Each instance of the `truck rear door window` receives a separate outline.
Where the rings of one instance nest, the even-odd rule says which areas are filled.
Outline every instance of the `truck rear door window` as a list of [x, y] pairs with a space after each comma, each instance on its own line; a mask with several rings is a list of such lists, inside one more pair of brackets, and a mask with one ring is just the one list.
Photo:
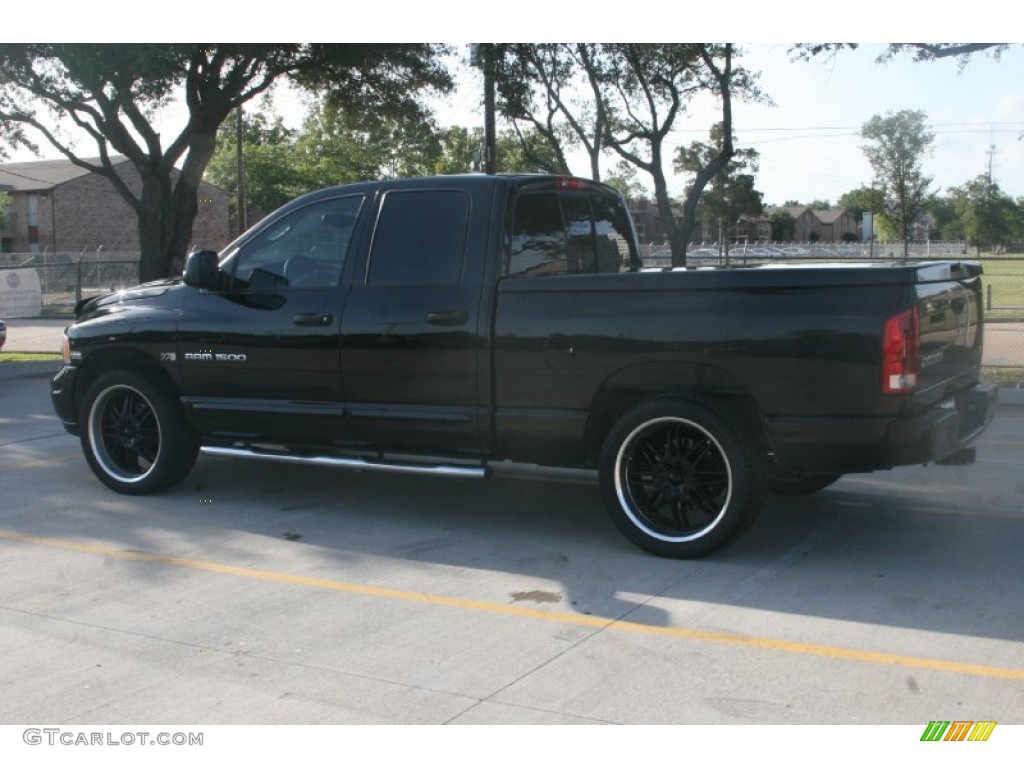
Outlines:
[[367, 286], [404, 286], [434, 284], [456, 284], [461, 281], [469, 215], [469, 200], [464, 192], [457, 190], [406, 190], [387, 192], [382, 202], [373, 238], [367, 273]]

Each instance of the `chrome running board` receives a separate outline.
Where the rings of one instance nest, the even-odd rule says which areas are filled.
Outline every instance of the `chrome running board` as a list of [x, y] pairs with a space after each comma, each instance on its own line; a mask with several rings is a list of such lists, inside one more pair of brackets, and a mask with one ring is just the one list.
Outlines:
[[305, 456], [259, 451], [246, 448], [203, 446], [200, 451], [207, 455], [254, 459], [319, 466], [325, 466], [368, 471], [376, 471], [480, 479], [489, 477], [489, 468], [484, 466], [444, 464], [408, 463], [394, 461], [326, 456]]

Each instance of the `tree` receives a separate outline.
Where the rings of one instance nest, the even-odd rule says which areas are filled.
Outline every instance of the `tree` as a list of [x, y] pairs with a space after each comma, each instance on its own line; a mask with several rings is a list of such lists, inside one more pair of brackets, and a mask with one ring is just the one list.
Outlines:
[[845, 193], [838, 198], [837, 205], [841, 208], [846, 210], [856, 219], [861, 219], [864, 213], [873, 213], [881, 210], [884, 203], [884, 195], [881, 189], [869, 186], [862, 186]]
[[980, 255], [983, 245], [992, 251], [1020, 236], [1020, 212], [1015, 202], [1007, 195], [986, 175], [981, 175], [957, 188], [951, 189], [955, 209], [969, 245], [975, 247]]
[[[537, 130], [503, 130], [496, 138], [498, 165], [498, 172], [509, 173], [561, 173], [558, 158], [545, 138]], [[431, 172], [439, 174], [467, 173], [481, 170], [484, 135], [482, 128], [468, 128], [460, 126], [452, 126], [441, 130], [438, 135], [440, 150]]]
[[[734, 155], [709, 183], [700, 199], [697, 218], [706, 222], [716, 222], [727, 231], [744, 215], [759, 216], [763, 211], [763, 196], [755, 187], [754, 174], [757, 170], [758, 153], [752, 149], [736, 149], [734, 140]], [[708, 166], [721, 151], [724, 140], [724, 128], [721, 122], [711, 128], [709, 142], [695, 142], [678, 150], [673, 166], [677, 172], [698, 174], [700, 170]], [[687, 194], [691, 194], [688, 187]]]
[[528, 125], [528, 131], [548, 145], [548, 155], [553, 157], [551, 172], [569, 174], [567, 150], [579, 146], [584, 148], [590, 160], [590, 175], [596, 182], [601, 180], [600, 162], [604, 129], [598, 105], [591, 107], [573, 98], [573, 88], [581, 84], [580, 51], [587, 47], [583, 44], [546, 43], [542, 44], [504, 44], [492, 46], [494, 52], [497, 110], [512, 124], [512, 129], [521, 139], [524, 135], [523, 124]]
[[621, 159], [616, 165], [611, 173], [605, 177], [604, 182], [618, 190], [626, 199], [646, 199], [649, 195], [648, 189], [637, 177], [636, 167]]
[[[950, 58], [958, 58], [963, 67], [974, 53], [984, 52], [998, 59], [1002, 52], [1008, 48], [1010, 44], [1000, 43], [890, 43], [882, 54], [878, 55], [878, 62], [883, 63], [899, 55], [910, 54], [914, 60], [919, 62]], [[855, 50], [860, 46], [856, 43], [800, 43], [792, 46], [789, 51], [792, 58], [806, 61], [818, 56], [825, 55], [833, 57], [844, 49]]]
[[[106, 177], [137, 215], [141, 254], [140, 280], [157, 279], [179, 269], [191, 238], [191, 229], [197, 210], [197, 188], [215, 148], [218, 129], [234, 109], [267, 91], [278, 79], [289, 78], [301, 86], [314, 90], [329, 87], [329, 101], [335, 105], [365, 106], [367, 111], [416, 109], [414, 97], [424, 89], [450, 87], [450, 78], [438, 61], [438, 49], [430, 45], [284, 44], [87, 44], [0, 44], [0, 124], [8, 144], [31, 146], [26, 130], [36, 133], [77, 166]], [[188, 110], [187, 122], [179, 134], [166, 141], [153, 126], [153, 115], [177, 96]], [[68, 139], [37, 116], [37, 106], [46, 106], [56, 119], [75, 126], [90, 137], [96, 159], [74, 151]], [[120, 177], [110, 159], [114, 153], [126, 156], [140, 179], [136, 187]]]
[[916, 110], [905, 110], [883, 117], [876, 115], [864, 124], [860, 135], [869, 142], [862, 146], [883, 194], [880, 216], [892, 229], [904, 245], [904, 259], [909, 256], [909, 244], [914, 226], [925, 211], [931, 198], [930, 186], [933, 179], [924, 175], [922, 169], [923, 158], [929, 153], [935, 135], [927, 129], [925, 112]]
[[956, 208], [957, 192], [955, 188], [946, 191], [946, 194], [934, 197], [928, 209], [932, 219], [934, 229], [938, 230], [940, 238], [944, 240], [965, 240], [966, 236], [962, 222]]
[[[295, 144], [297, 132], [285, 126], [281, 117], [274, 112], [272, 100], [264, 100], [257, 109], [243, 115], [242, 151], [244, 160], [246, 221], [254, 222], [310, 188], [304, 181], [295, 161]], [[216, 149], [205, 171], [204, 179], [222, 188], [231, 195], [232, 220], [236, 222], [238, 182], [236, 120], [230, 119], [222, 124], [218, 132]]]
[[[582, 61], [594, 89], [594, 96], [602, 105], [600, 112], [607, 127], [605, 144], [625, 160], [651, 176], [655, 199], [671, 249], [673, 266], [685, 266], [687, 246], [697, 223], [697, 206], [704, 189], [727, 165], [733, 155], [732, 100], [735, 96], [756, 97], [758, 93], [749, 74], [733, 64], [734, 49], [732, 44], [620, 44], [602, 45]], [[665, 167], [666, 144], [678, 117], [685, 111], [690, 100], [702, 93], [712, 93], [720, 100], [722, 111], [722, 140], [715, 153], [697, 170], [684, 199], [682, 220], [677, 222], [668, 189]]]
[[303, 182], [309, 190], [345, 183], [375, 179], [426, 175], [432, 172], [441, 153], [441, 146], [435, 126], [416, 108], [403, 112], [392, 113], [361, 109], [343, 108], [327, 103], [313, 105], [295, 142], [295, 163]]
[[[505, 117], [513, 121], [528, 120], [558, 149], [559, 157], [566, 158], [564, 147], [576, 144], [585, 147], [590, 159], [592, 179], [599, 180], [601, 153], [608, 150], [651, 177], [655, 200], [672, 249], [674, 266], [685, 266], [686, 247], [696, 223], [697, 202], [706, 185], [732, 157], [732, 98], [758, 96], [753, 76], [733, 64], [733, 44], [546, 44], [538, 46], [501, 46], [503, 63], [498, 67], [499, 104]], [[683, 206], [682, 221], [676, 220], [666, 177], [667, 146], [676, 122], [696, 95], [711, 93], [720, 99], [726, 139], [711, 164], [698, 170]]]
[[[771, 214], [772, 239], [777, 242], [794, 241], [796, 234], [796, 220], [787, 210], [779, 210]], [[787, 207], [792, 207], [787, 203]]]

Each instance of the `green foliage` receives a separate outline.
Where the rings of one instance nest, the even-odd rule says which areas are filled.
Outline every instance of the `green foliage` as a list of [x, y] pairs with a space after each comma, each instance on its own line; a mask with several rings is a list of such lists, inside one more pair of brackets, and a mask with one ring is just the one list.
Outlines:
[[[312, 91], [324, 94], [332, 107], [402, 118], [421, 113], [416, 99], [425, 89], [450, 87], [451, 79], [439, 60], [440, 49], [426, 44], [114, 44], [0, 44], [0, 125], [3, 144], [30, 146], [30, 134], [39, 136], [81, 167], [105, 176], [138, 215], [141, 257], [140, 278], [155, 279], [179, 269], [191, 237], [191, 229], [198, 207], [196, 189], [215, 150], [218, 129], [234, 109], [267, 91], [278, 79], [287, 78]], [[175, 97], [188, 109], [188, 120], [178, 136], [159, 136], [151, 121], [153, 114]], [[77, 126], [93, 139], [92, 148], [78, 156], [63, 135], [40, 118], [48, 109], [58, 121]], [[126, 155], [141, 176], [141, 194], [120, 179], [109, 159], [112, 154]], [[85, 158], [100, 155], [98, 164]]]
[[991, 251], [1021, 236], [1021, 211], [1018, 205], [987, 176], [982, 175], [951, 191], [954, 208], [969, 245], [975, 247], [980, 255], [982, 246]]
[[532, 150], [524, 146], [524, 151], [535, 158], [546, 157], [545, 170], [556, 173], [569, 173], [566, 152], [579, 146], [584, 148], [589, 155], [592, 179], [600, 180], [600, 157], [603, 146], [604, 125], [600, 113], [595, 109], [593, 101], [572, 94], [590, 91], [584, 79], [580, 55], [588, 46], [581, 44], [543, 43], [539, 44], [484, 44], [484, 55], [488, 56], [495, 84], [497, 110], [511, 125], [514, 133], [534, 136]]
[[843, 194], [837, 201], [838, 206], [848, 211], [855, 219], [860, 220], [864, 213], [868, 213], [880, 211], [884, 203], [884, 195], [881, 189], [873, 187], [863, 186]]
[[863, 125], [861, 135], [867, 142], [862, 148], [872, 168], [883, 195], [882, 205], [879, 210], [880, 218], [894, 231], [896, 238], [904, 242], [904, 255], [907, 255], [913, 228], [930, 203], [932, 178], [923, 175], [923, 159], [929, 154], [934, 135], [927, 127], [925, 113], [917, 110], [904, 110], [881, 117], [876, 115]]
[[[738, 51], [730, 44], [683, 44], [589, 43], [585, 44], [497, 45], [499, 60], [496, 71], [499, 110], [510, 121], [527, 121], [551, 143], [557, 157], [564, 161], [567, 147], [584, 146], [590, 158], [592, 179], [600, 179], [599, 158], [606, 149], [650, 176], [656, 202], [672, 248], [674, 264], [684, 266], [686, 245], [696, 223], [697, 203], [705, 187], [732, 156], [732, 98], [761, 99], [755, 76], [733, 63]], [[721, 101], [726, 140], [715, 157], [695, 174], [680, 222], [674, 217], [666, 174], [671, 133], [693, 99], [710, 94]]]
[[315, 105], [308, 114], [296, 144], [296, 162], [301, 176], [310, 189], [357, 181], [424, 175], [432, 172], [442, 149], [432, 121], [417, 113], [392, 115], [378, 113], [372, 110], [334, 109], [327, 105]]
[[616, 165], [611, 173], [605, 177], [604, 182], [618, 190], [625, 197], [629, 199], [647, 199], [650, 193], [645, 185], [639, 181], [636, 167], [621, 159]]
[[[796, 234], [796, 220], [788, 211], [780, 210], [771, 215], [772, 239], [778, 242], [786, 242], [795, 240]], [[799, 207], [799, 203], [795, 206], [791, 205], [791, 201], [787, 201], [786, 207]]]
[[0, 192], [0, 232], [8, 231], [10, 226], [10, 198], [7, 192]]
[[966, 234], [961, 220], [956, 208], [956, 189], [947, 191], [947, 195], [937, 196], [933, 199], [929, 208], [933, 228], [937, 230], [941, 239], [946, 240], [966, 240]]
[[[758, 216], [763, 212], [763, 196], [755, 187], [754, 173], [758, 170], [759, 155], [755, 149], [734, 149], [732, 156], [706, 186], [698, 204], [697, 218], [706, 222], [723, 222], [730, 227], [743, 215]], [[688, 146], [678, 148], [674, 164], [676, 172], [698, 175], [702, 168], [707, 168], [722, 151], [724, 140], [724, 131], [722, 123], [717, 123], [711, 128], [709, 142], [693, 142]], [[692, 189], [688, 185], [687, 194], [692, 194]]]
[[[308, 189], [295, 163], [294, 151], [296, 131], [286, 128], [281, 117], [273, 113], [273, 102], [265, 98], [256, 109], [243, 115], [242, 149], [244, 162], [247, 219], [251, 224]], [[237, 221], [237, 181], [238, 177], [236, 120], [230, 119], [222, 124], [218, 132], [216, 150], [205, 171], [205, 180], [224, 189], [231, 197], [232, 221]]]
[[[1008, 48], [1009, 44], [987, 43], [891, 43], [878, 58], [878, 63], [884, 63], [900, 55], [909, 55], [916, 61], [921, 62], [947, 58], [957, 58], [962, 68], [975, 53], [983, 52], [996, 59]], [[790, 46], [789, 53], [792, 59], [808, 61], [816, 57], [836, 57], [843, 49], [854, 50], [860, 46], [856, 43], [803, 43]]]

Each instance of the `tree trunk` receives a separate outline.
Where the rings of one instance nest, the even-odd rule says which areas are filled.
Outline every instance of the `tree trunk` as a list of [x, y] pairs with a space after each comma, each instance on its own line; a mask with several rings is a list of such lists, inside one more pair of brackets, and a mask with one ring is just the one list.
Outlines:
[[183, 270], [185, 258], [192, 243], [192, 229], [198, 210], [198, 191], [204, 170], [214, 150], [216, 135], [204, 133], [194, 137], [180, 173], [164, 161], [156, 168], [148, 164], [138, 168], [142, 183], [138, 220], [140, 247], [141, 252], [139, 274], [140, 282], [149, 282], [178, 274]]

